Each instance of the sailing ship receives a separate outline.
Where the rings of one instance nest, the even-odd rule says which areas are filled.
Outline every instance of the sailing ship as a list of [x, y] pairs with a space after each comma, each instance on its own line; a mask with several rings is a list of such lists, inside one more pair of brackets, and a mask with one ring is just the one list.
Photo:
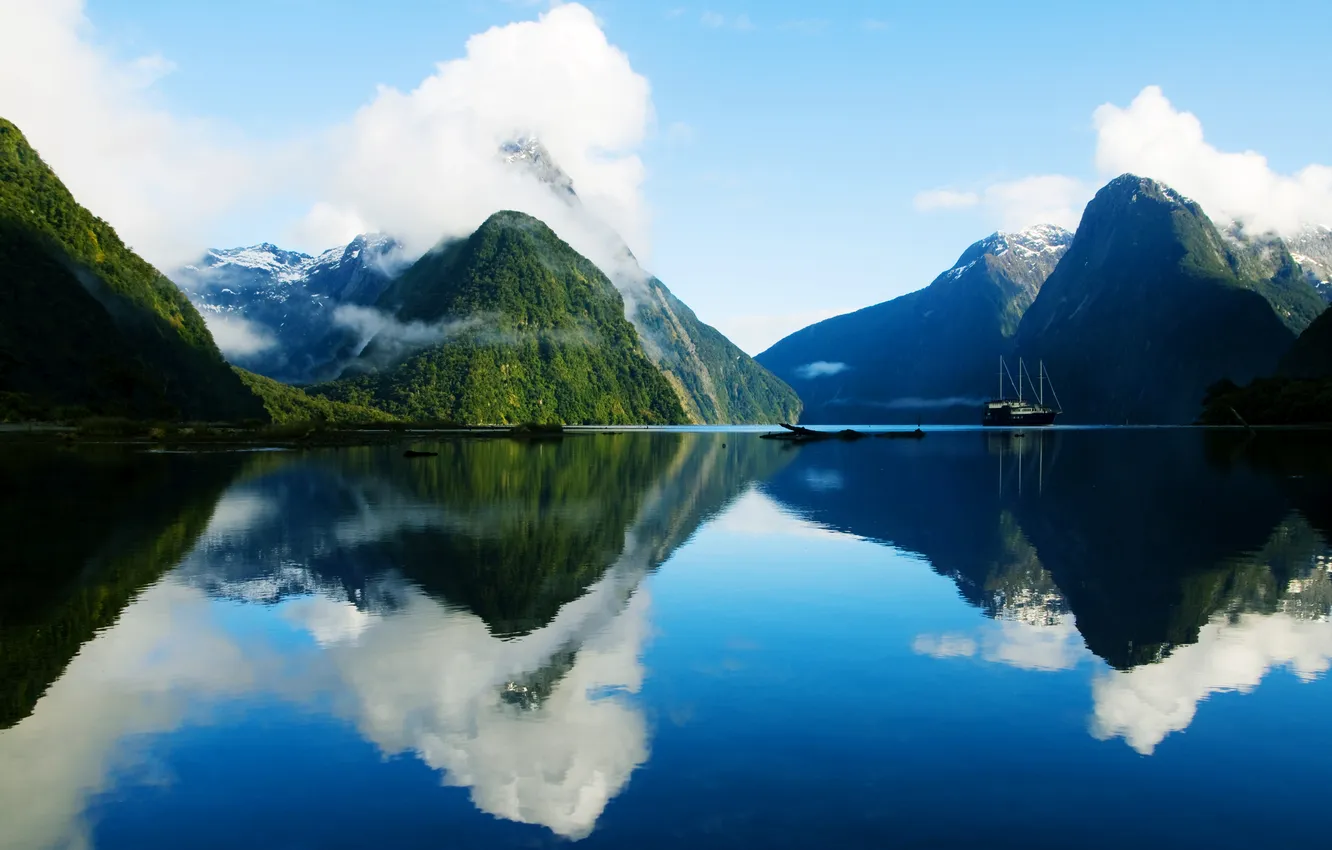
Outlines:
[[[1038, 365], [1038, 381], [1033, 381], [1023, 361], [1019, 358], [1019, 371], [1016, 382], [1001, 356], [999, 374], [999, 396], [985, 403], [983, 411], [982, 424], [986, 426], [1012, 427], [1047, 426], [1052, 424], [1062, 408], [1042, 361]], [[1047, 407], [1044, 398], [1047, 382], [1056, 407]], [[1024, 398], [1024, 385], [1031, 387], [1035, 395], [1035, 402]], [[1005, 397], [1006, 385], [1016, 389], [1016, 398]]]

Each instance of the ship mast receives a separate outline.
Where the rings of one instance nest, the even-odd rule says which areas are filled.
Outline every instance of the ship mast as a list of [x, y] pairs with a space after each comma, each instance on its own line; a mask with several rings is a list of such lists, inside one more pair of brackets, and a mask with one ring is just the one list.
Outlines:
[[1025, 370], [1023, 359], [1019, 357], [1019, 374], [1017, 390], [1018, 388], [1018, 400], [1020, 404], [1023, 400], [1023, 380], [1022, 380]]

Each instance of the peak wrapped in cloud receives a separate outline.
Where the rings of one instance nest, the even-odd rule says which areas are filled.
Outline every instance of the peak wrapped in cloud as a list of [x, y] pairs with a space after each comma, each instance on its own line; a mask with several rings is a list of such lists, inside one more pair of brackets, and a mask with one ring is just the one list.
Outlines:
[[510, 167], [495, 152], [516, 139], [540, 138], [544, 150], [570, 178], [584, 204], [600, 219], [613, 222], [640, 257], [646, 249], [646, 214], [640, 190], [644, 169], [634, 150], [642, 143], [653, 117], [648, 81], [631, 68], [627, 55], [609, 43], [592, 13], [576, 3], [553, 8], [538, 19], [494, 28], [468, 39], [464, 57], [439, 64], [435, 72], [409, 93], [385, 87], [329, 140], [327, 177], [304, 228], [308, 238], [334, 245], [353, 234], [333, 231], [341, 220], [393, 233], [420, 253], [445, 234], [460, 235], [471, 231], [497, 209], [519, 209], [549, 222], [560, 235], [581, 249], [579, 232], [564, 202], [528, 174]]
[[[1289, 236], [1300, 234], [1307, 226], [1332, 224], [1332, 165], [1310, 164], [1289, 175], [1273, 170], [1265, 157], [1256, 151], [1230, 152], [1220, 150], [1205, 140], [1201, 120], [1194, 114], [1176, 109], [1159, 86], [1146, 86], [1126, 108], [1104, 103], [1092, 113], [1097, 138], [1094, 159], [1099, 183], [1126, 172], [1160, 181], [1197, 201], [1218, 222], [1237, 220], [1253, 233], [1274, 232]], [[915, 208], [926, 211], [980, 208], [1003, 228], [1019, 228], [1037, 221], [1050, 221], [1072, 229], [1096, 187], [1093, 183], [1068, 175], [1046, 174], [993, 183], [977, 190], [933, 189], [915, 195]]]
[[1266, 157], [1255, 151], [1223, 152], [1205, 140], [1201, 121], [1194, 114], [1176, 109], [1158, 86], [1147, 86], [1124, 108], [1107, 103], [1096, 109], [1093, 119], [1097, 134], [1096, 166], [1103, 174], [1129, 172], [1154, 177], [1196, 200], [1213, 217], [1243, 221], [1250, 230], [1296, 234], [1309, 224], [1332, 223], [1332, 166], [1311, 164], [1290, 175], [1273, 171]]
[[101, 48], [84, 13], [84, 0], [0, 0], [0, 113], [17, 124], [81, 202], [112, 223], [127, 243], [161, 268], [176, 268], [202, 255], [219, 226], [276, 199], [303, 204], [306, 211], [286, 235], [298, 248], [313, 254], [371, 229], [392, 233], [419, 255], [444, 236], [466, 235], [497, 209], [517, 209], [541, 218], [582, 253], [601, 263], [603, 236], [588, 230], [544, 185], [494, 155], [503, 143], [536, 136], [577, 186], [581, 201], [596, 218], [612, 223], [639, 258], [648, 256], [648, 218], [641, 190], [645, 170], [636, 153], [653, 122], [649, 83], [609, 41], [591, 11], [576, 3], [558, 5], [533, 20], [498, 26], [469, 38], [462, 57], [442, 62], [410, 92], [384, 86], [343, 125], [265, 147], [210, 123], [176, 115], [164, 108], [151, 87], [174, 68], [171, 59], [155, 55], [125, 59]]

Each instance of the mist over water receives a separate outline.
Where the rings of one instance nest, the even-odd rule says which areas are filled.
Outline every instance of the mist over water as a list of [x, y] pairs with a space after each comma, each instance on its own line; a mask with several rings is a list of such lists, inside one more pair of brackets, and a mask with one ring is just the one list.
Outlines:
[[0, 847], [151, 847], [255, 844], [438, 846], [442, 836], [461, 846], [963, 846], [983, 830], [1031, 846], [1296, 846], [1322, 834], [1316, 819], [1236, 816], [1280, 810], [1285, 791], [1325, 784], [1332, 655], [1332, 454], [1319, 439], [1174, 430], [934, 431], [923, 440], [781, 445], [742, 431], [570, 435], [553, 442], [459, 439], [417, 442], [439, 456], [408, 461], [397, 446], [263, 453], [148, 454], [112, 447], [2, 454], [10, 478], [0, 494]]

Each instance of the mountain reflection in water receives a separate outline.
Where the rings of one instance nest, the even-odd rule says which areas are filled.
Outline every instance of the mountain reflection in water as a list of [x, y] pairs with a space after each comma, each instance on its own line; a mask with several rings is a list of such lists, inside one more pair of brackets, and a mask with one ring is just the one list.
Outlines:
[[[1095, 737], [1120, 737], [1146, 755], [1168, 734], [1187, 728], [1200, 701], [1218, 691], [1253, 689], [1270, 669], [1287, 665], [1305, 680], [1326, 671], [1332, 658], [1332, 525], [1326, 512], [1332, 504], [1332, 443], [1318, 435], [1269, 435], [1259, 441], [1225, 431], [1033, 431], [962, 435], [918, 443], [888, 441], [871, 445], [821, 444], [764, 484], [766, 491], [807, 519], [925, 556], [935, 571], [954, 580], [962, 596], [994, 620], [970, 633], [920, 634], [913, 649], [937, 658], [972, 657], [1038, 671], [1073, 668], [1090, 651], [1110, 665], [1093, 680], [1094, 713], [1089, 728]], [[840, 469], [838, 487], [814, 486], [822, 467]]]
[[[923, 615], [888, 597], [876, 616], [918, 619], [923, 625], [901, 645], [926, 664], [992, 664], [1044, 677], [1087, 668], [1074, 686], [1089, 697], [1085, 731], [1147, 755], [1193, 722], [1205, 700], [1221, 691], [1251, 692], [1277, 667], [1311, 682], [1332, 662], [1332, 454], [1320, 439], [1174, 431], [1056, 431], [938, 433], [920, 441], [870, 440], [789, 446], [738, 433], [653, 433], [581, 436], [545, 443], [445, 439], [436, 458], [409, 462], [389, 447], [253, 454], [150, 455], [111, 449], [0, 454], [11, 481], [0, 495], [0, 532], [10, 544], [0, 560], [0, 846], [96, 846], [98, 817], [134, 787], [172, 787], [172, 770], [142, 742], [235, 724], [280, 704], [343, 724], [386, 759], [412, 758], [486, 814], [571, 839], [588, 838], [637, 771], [653, 761], [653, 729], [683, 711], [645, 698], [654, 614], [651, 576], [706, 528], [752, 540], [788, 540], [809, 558], [801, 589], [814, 604], [839, 594], [835, 540], [919, 557], [983, 616]], [[708, 576], [743, 570], [755, 599], [789, 592], [743, 547], [708, 554]], [[693, 779], [667, 756], [655, 781], [687, 806]], [[836, 648], [849, 657], [874, 650], [871, 621]], [[800, 616], [832, 635], [843, 626], [805, 606]], [[815, 667], [798, 667], [783, 688], [796, 695]], [[668, 651], [659, 661], [670, 689], [682, 682]], [[877, 667], [886, 680], [920, 674]]]

